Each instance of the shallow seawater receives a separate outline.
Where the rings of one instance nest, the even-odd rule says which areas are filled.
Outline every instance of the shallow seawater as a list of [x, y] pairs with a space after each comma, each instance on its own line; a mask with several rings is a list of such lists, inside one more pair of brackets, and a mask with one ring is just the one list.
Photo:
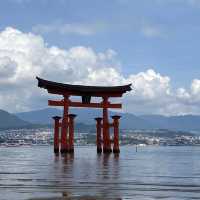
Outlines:
[[46, 147], [33, 147], [24, 147], [0, 148], [0, 200], [47, 199], [117, 199], [158, 200], [156, 199], [173, 200], [200, 199], [200, 147], [142, 147], [138, 148], [138, 152], [135, 152], [135, 148], [131, 146], [121, 147], [121, 152], [119, 156], [109, 155], [96, 155], [96, 147], [76, 147], [74, 156], [70, 155], [63, 157], [54, 155], [52, 146]]

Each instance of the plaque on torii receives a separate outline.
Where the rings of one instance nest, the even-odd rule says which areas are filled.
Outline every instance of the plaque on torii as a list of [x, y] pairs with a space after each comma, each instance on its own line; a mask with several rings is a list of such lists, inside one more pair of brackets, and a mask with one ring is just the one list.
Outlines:
[[[54, 153], [74, 153], [74, 118], [77, 116], [73, 114], [69, 114], [69, 107], [80, 107], [99, 108], [103, 108], [103, 116], [101, 117], [95, 118], [96, 122], [97, 137], [96, 138], [97, 149], [97, 153], [101, 153], [103, 150], [103, 153], [120, 153], [119, 144], [119, 122], [120, 116], [112, 116], [113, 122], [109, 124], [108, 112], [108, 108], [121, 109], [123, 104], [119, 103], [110, 103], [109, 100], [110, 97], [122, 97], [122, 95], [128, 91], [131, 91], [131, 84], [120, 86], [111, 86], [107, 87], [103, 86], [96, 86], [74, 85], [61, 83], [50, 81], [36, 77], [38, 81], [38, 87], [46, 89], [51, 94], [61, 95], [64, 98], [60, 100], [49, 100], [48, 103], [49, 106], [63, 106], [63, 117], [55, 116], [53, 117], [54, 121]], [[70, 100], [70, 96], [82, 96], [82, 101], [80, 102]], [[91, 102], [91, 97], [101, 97], [103, 101], [99, 102]], [[110, 127], [113, 127], [114, 134], [113, 141], [113, 147], [111, 143], [110, 132]], [[59, 132], [61, 126], [61, 145], [59, 138]]]

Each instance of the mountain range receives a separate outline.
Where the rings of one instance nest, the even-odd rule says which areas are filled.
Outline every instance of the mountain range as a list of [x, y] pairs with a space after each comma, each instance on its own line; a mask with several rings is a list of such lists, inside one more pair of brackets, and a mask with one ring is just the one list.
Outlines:
[[[200, 131], [200, 116], [196, 115], [171, 116], [153, 115], [142, 115], [138, 116], [128, 113], [119, 113], [110, 111], [108, 116], [117, 115], [121, 115], [122, 117], [120, 120], [120, 128], [123, 129], [167, 129], [171, 130], [190, 131]], [[52, 123], [52, 116], [59, 115], [57, 116], [62, 116], [62, 110], [54, 108], [47, 108], [45, 109], [26, 112], [16, 113], [15, 114], [18, 118], [24, 121], [34, 124], [47, 124]], [[95, 124], [94, 118], [102, 116], [102, 111], [99, 109], [79, 109], [73, 108], [75, 109], [70, 109], [70, 113], [77, 114], [76, 121], [78, 123], [82, 123], [88, 125]]]
[[[128, 113], [119, 113], [110, 111], [108, 116], [117, 115], [121, 115], [122, 117], [120, 120], [120, 129], [147, 129], [145, 130], [153, 129], [165, 129], [179, 131], [193, 131], [200, 132], [200, 116], [196, 115], [171, 116], [167, 117], [168, 116], [156, 115], [142, 115], [138, 116]], [[0, 110], [0, 130], [4, 129], [23, 128], [29, 128], [49, 126], [53, 124], [52, 116], [62, 116], [62, 110], [54, 108], [46, 108], [46, 109], [17, 113], [12, 114], [7, 112], [3, 110]], [[94, 130], [95, 128], [95, 122], [94, 118], [102, 116], [102, 111], [98, 109], [70, 109], [70, 113], [77, 114], [76, 120], [76, 128], [83, 131]], [[112, 119], [109, 120], [112, 121]]]

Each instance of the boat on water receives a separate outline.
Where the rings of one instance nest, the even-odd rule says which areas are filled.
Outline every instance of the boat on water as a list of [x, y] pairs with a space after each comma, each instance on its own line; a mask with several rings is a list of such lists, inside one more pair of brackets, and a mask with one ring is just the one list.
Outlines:
[[137, 144], [138, 147], [144, 147], [148, 145], [142, 143], [141, 144]]

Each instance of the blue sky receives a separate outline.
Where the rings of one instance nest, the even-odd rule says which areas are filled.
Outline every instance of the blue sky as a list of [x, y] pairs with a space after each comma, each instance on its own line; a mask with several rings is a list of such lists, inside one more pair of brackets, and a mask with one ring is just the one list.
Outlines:
[[12, 27], [25, 33], [30, 32], [37, 35], [40, 35], [49, 46], [56, 46], [62, 49], [68, 49], [72, 47], [79, 46], [90, 47], [96, 52], [104, 52], [108, 49], [114, 50], [117, 54], [117, 59], [121, 64], [121, 69], [123, 76], [144, 72], [150, 68], [161, 75], [170, 77], [172, 89], [181, 88], [189, 89], [191, 82], [195, 79], [199, 79], [200, 71], [200, 61], [199, 57], [200, 47], [200, 1], [196, 0], [93, 0], [16, 0], [7, 0], [5, 1], [0, 1], [0, 30], [2, 31], [7, 27]]
[[80, 45], [92, 47], [98, 51], [102, 51], [108, 48], [114, 49], [118, 54], [118, 56], [123, 64], [123, 73], [130, 73], [142, 71], [150, 67], [162, 73], [171, 77], [173, 84], [180, 86], [185, 86], [194, 78], [198, 78], [200, 73], [200, 61], [199, 57], [200, 47], [200, 42], [199, 38], [200, 32], [200, 3], [194, 1], [180, 0], [147, 0], [135, 1], [131, 0], [86, 0], [82, 1], [74, 0], [8, 0], [0, 2], [0, 10], [1, 30], [8, 26], [12, 26], [24, 31], [32, 31], [34, 26], [40, 24], [44, 25], [61, 24], [76, 24], [94, 27], [92, 28], [95, 32], [87, 35], [70, 33], [62, 34], [56, 31], [45, 33], [41, 33], [50, 45], [56, 45], [63, 48]]

